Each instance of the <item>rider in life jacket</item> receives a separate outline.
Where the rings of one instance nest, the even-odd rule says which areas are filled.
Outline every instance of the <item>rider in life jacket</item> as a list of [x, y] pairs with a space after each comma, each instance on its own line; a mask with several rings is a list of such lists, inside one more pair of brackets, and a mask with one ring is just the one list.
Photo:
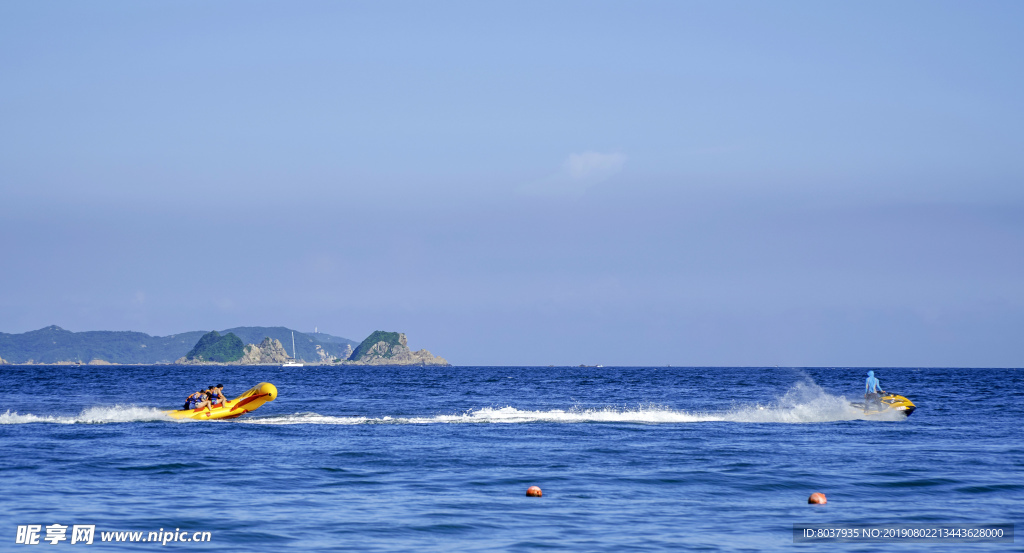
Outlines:
[[213, 406], [223, 405], [227, 401], [222, 392], [223, 390], [223, 384], [219, 384], [210, 387], [210, 400]]
[[195, 392], [189, 396], [185, 405], [185, 409], [189, 409], [193, 410], [199, 408], [213, 408], [210, 400], [211, 394], [210, 389], [208, 388]]
[[182, 409], [188, 410], [195, 409], [202, 402], [204, 394], [204, 390], [200, 390], [193, 393], [188, 396], [184, 405]]

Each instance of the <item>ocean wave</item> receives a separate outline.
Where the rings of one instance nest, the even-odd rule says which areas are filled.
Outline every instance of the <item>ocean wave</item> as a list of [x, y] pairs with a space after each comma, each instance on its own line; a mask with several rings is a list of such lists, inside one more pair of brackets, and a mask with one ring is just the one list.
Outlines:
[[95, 406], [84, 409], [77, 415], [37, 415], [29, 413], [21, 414], [9, 410], [0, 415], [0, 424], [52, 423], [57, 424], [94, 424], [140, 422], [155, 421], [174, 421], [161, 410], [149, 407], [142, 407], [134, 405], [122, 405], [118, 404], [113, 406]]

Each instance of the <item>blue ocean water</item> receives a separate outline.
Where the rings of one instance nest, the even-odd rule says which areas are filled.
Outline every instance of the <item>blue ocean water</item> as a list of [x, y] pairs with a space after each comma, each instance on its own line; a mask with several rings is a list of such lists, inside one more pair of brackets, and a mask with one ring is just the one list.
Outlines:
[[[96, 524], [94, 545], [60, 543], [58, 547], [132, 551], [159, 549], [161, 544], [100, 542], [102, 531], [207, 531], [212, 541], [167, 544], [180, 550], [299, 551], [702, 551], [879, 550], [875, 543], [793, 544], [792, 524], [979, 524], [1024, 522], [1024, 374], [1018, 369], [874, 369], [886, 390], [909, 396], [919, 408], [910, 418], [867, 419], [847, 402], [861, 397], [866, 369], [826, 368], [305, 367], [67, 366], [4, 366], [0, 376], [0, 551], [27, 550], [15, 542], [17, 525]], [[230, 398], [263, 380], [277, 385], [280, 398], [241, 418], [228, 421], [172, 421], [160, 410], [177, 408], [194, 388], [221, 382]], [[1020, 539], [1014, 544], [913, 544], [912, 550], [1021, 550]], [[827, 494], [828, 505], [807, 505], [811, 492]], [[541, 486], [543, 498], [524, 497], [529, 485]]]

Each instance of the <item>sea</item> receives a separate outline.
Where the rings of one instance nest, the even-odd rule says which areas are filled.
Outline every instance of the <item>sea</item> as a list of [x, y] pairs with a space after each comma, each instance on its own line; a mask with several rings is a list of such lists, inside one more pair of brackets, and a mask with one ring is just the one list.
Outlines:
[[[1019, 369], [873, 368], [885, 390], [909, 397], [918, 407], [912, 415], [867, 416], [849, 402], [862, 400], [867, 368], [705, 367], [532, 367], [2, 366], [0, 380], [0, 551], [66, 550], [101, 551], [723, 551], [1023, 551], [1024, 541], [907, 541], [909, 535], [831, 542], [797, 540], [794, 528], [874, 529], [928, 527], [1021, 529], [1024, 516], [1024, 373]], [[242, 417], [224, 421], [178, 421], [165, 416], [196, 389], [221, 382], [229, 399], [262, 381], [277, 385], [279, 398]], [[807, 503], [814, 492], [826, 495], [826, 505]], [[529, 486], [540, 486], [543, 497], [527, 497]]]

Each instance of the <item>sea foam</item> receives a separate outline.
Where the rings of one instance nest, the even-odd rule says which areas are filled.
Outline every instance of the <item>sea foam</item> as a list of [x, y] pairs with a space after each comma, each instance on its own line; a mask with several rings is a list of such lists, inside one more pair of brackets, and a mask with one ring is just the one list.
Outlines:
[[[308, 412], [263, 416], [254, 414], [231, 421], [248, 424], [275, 425], [311, 424], [328, 425], [397, 424], [456, 424], [479, 423], [513, 424], [520, 423], [608, 423], [673, 424], [707, 422], [758, 423], [817, 423], [856, 420], [879, 420], [898, 421], [906, 419], [902, 413], [890, 411], [868, 416], [862, 410], [852, 406], [846, 397], [830, 395], [809, 378], [804, 378], [771, 403], [735, 404], [720, 410], [681, 410], [659, 405], [644, 405], [631, 408], [609, 406], [597, 408], [571, 407], [566, 409], [524, 410], [508, 405], [501, 407], [485, 407], [460, 413], [410, 416], [334, 416]], [[91, 424], [159, 421], [178, 422], [156, 408], [120, 405], [90, 407], [73, 416], [24, 414], [10, 411], [0, 415], [0, 424], [50, 423], [63, 424]]]
[[656, 405], [639, 406], [634, 408], [609, 407], [538, 410], [523, 410], [510, 406], [481, 408], [458, 414], [439, 414], [427, 416], [383, 416], [379, 417], [323, 415], [309, 412], [238, 419], [239, 423], [274, 425], [305, 424], [338, 425], [387, 424], [546, 423], [613, 423], [670, 424], [710, 422], [757, 423], [816, 423], [858, 420], [879, 420], [898, 421], [906, 418], [902, 413], [891, 411], [867, 416], [862, 410], [852, 406], [846, 397], [830, 395], [808, 378], [798, 382], [775, 401], [763, 404], [733, 405], [721, 411], [687, 411]]
[[77, 415], [37, 415], [29, 413], [21, 414], [9, 410], [0, 415], [0, 424], [54, 423], [59, 424], [93, 424], [139, 422], [152, 421], [174, 421], [161, 410], [149, 407], [144, 407], [133, 405], [122, 405], [118, 404], [111, 406], [95, 406], [84, 409]]

